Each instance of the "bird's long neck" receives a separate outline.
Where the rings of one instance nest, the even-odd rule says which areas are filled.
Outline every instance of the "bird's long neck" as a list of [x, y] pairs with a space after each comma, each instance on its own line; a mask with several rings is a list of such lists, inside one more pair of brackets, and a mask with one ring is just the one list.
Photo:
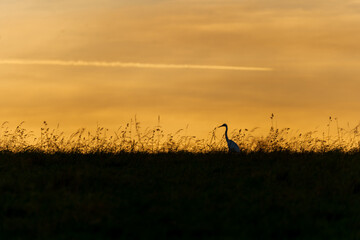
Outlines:
[[225, 134], [226, 141], [229, 141], [228, 134], [228, 128], [229, 127], [225, 126], [226, 127]]

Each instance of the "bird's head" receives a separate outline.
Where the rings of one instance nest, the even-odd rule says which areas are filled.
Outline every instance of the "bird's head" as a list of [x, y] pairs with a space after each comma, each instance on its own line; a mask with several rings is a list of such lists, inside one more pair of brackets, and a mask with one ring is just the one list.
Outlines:
[[227, 124], [225, 122], [224, 124], [218, 127], [218, 128], [223, 127], [227, 127]]

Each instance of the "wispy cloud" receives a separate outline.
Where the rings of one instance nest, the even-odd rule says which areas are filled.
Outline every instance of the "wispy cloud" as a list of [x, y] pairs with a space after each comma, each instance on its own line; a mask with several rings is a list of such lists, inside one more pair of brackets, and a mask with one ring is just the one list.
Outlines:
[[143, 68], [166, 69], [192, 69], [215, 70], [221, 70], [244, 71], [272, 71], [272, 68], [260, 67], [233, 66], [211, 65], [204, 65], [182, 64], [161, 64], [147, 63], [125, 62], [113, 62], [91, 61], [74, 61], [52, 60], [31, 60], [9, 59], [0, 60], [0, 65], [44, 65], [67, 66], [102, 67], [110, 67], [133, 68]]

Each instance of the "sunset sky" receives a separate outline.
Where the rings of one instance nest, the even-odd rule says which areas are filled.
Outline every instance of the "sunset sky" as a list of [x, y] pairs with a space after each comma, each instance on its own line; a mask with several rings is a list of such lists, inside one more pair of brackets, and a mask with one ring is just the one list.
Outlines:
[[[27, 128], [39, 128], [44, 120], [55, 126], [59, 123], [62, 129], [93, 128], [98, 124], [113, 129], [125, 124], [136, 115], [144, 127], [156, 125], [159, 114], [164, 128], [171, 132], [189, 125], [189, 132], [204, 138], [214, 127], [226, 122], [231, 129], [259, 127], [267, 130], [270, 126], [270, 114], [275, 114], [278, 127], [288, 127], [307, 130], [326, 127], [329, 116], [337, 117], [341, 125], [355, 126], [360, 120], [360, 0], [304, 0], [298, 1], [276, 0], [82, 0], [0, 0], [0, 120], [16, 124], [25, 120]], [[30, 61], [88, 62], [158, 64], [164, 67], [155, 68], [127, 66], [100, 66], [88, 65], [74, 66], [63, 64], [24, 64]], [[172, 68], [167, 65], [225, 66], [267, 68], [273, 71], [258, 71], [223, 69]], [[15, 59], [20, 64], [1, 64]]]

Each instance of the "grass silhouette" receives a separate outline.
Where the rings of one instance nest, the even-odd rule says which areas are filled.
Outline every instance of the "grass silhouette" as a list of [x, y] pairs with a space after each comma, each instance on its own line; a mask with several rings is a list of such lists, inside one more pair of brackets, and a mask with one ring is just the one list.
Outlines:
[[356, 239], [360, 237], [360, 227], [358, 219], [360, 212], [360, 160], [358, 154], [335, 152], [320, 153], [258, 152], [234, 154], [214, 153], [156, 153], [87, 154], [65, 153], [46, 154], [33, 152], [19, 153], [1, 152], [0, 157], [0, 239], [70, 239], [167, 239], [172, 238], [195, 239]]
[[[115, 131], [99, 126], [93, 131], [82, 128], [67, 136], [58, 127], [54, 129], [50, 129], [46, 121], [43, 122], [40, 135], [36, 137], [31, 131], [27, 131], [23, 126], [23, 122], [18, 125], [15, 129], [9, 129], [8, 122], [4, 122], [0, 127], [0, 151], [21, 152], [66, 153], [113, 153], [113, 154], [134, 152], [149, 153], [187, 152], [198, 153], [224, 152], [227, 148], [225, 138], [216, 136], [215, 129], [209, 133], [208, 138], [204, 139], [200, 139], [190, 135], [182, 135], [184, 131], [182, 128], [174, 133], [165, 133], [159, 122], [155, 127], [142, 129], [140, 123], [136, 118]], [[267, 152], [286, 151], [299, 153], [308, 152], [329, 152], [333, 151], [350, 152], [358, 152], [360, 148], [360, 141], [359, 124], [353, 128], [344, 129], [340, 127], [335, 117], [336, 129], [336, 136], [330, 136], [330, 130], [333, 120], [330, 116], [326, 132], [311, 131], [304, 133], [295, 132], [287, 128], [279, 129], [274, 127], [273, 120], [274, 116], [272, 114], [271, 119], [271, 129], [264, 135], [255, 134], [258, 128], [249, 129], [236, 129], [229, 133], [230, 138], [238, 144], [241, 151], [246, 153], [255, 152]]]
[[[256, 136], [255, 130], [240, 129], [232, 132], [232, 139], [237, 142], [241, 150], [240, 154], [228, 154], [225, 139], [216, 136], [215, 131], [210, 132], [208, 139], [200, 139], [183, 134], [182, 129], [172, 134], [166, 134], [160, 125], [142, 130], [140, 123], [135, 120], [112, 133], [107, 129], [99, 127], [92, 133], [83, 128], [67, 137], [59, 128], [50, 129], [44, 121], [39, 138], [19, 124], [15, 129], [9, 129], [7, 122], [1, 126], [0, 149], [0, 239], [167, 239], [360, 239], [360, 225], [358, 220], [360, 213], [360, 163], [357, 127], [349, 130], [338, 129], [336, 136], [330, 136], [330, 130], [321, 137], [316, 137], [314, 132], [293, 135], [289, 129], [277, 129], [272, 126], [266, 136]], [[329, 129], [334, 119], [329, 119]]]

